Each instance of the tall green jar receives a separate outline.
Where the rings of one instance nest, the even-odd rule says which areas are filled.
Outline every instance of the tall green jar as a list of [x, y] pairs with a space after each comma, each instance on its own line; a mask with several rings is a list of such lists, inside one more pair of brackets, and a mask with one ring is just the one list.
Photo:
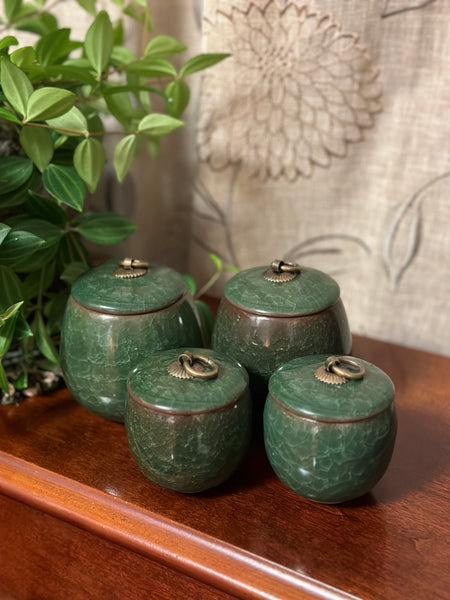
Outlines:
[[394, 447], [397, 426], [394, 405], [394, 386], [388, 376], [376, 366], [360, 359], [323, 355], [301, 357], [291, 361], [277, 370], [270, 379], [269, 392], [264, 411], [264, 440], [269, 461], [280, 480], [289, 488], [301, 496], [321, 503], [338, 503], [353, 499], [366, 493], [377, 483], [388, 467]]
[[155, 351], [186, 345], [201, 345], [201, 334], [193, 306], [193, 302], [181, 275], [168, 267], [144, 263], [129, 258], [123, 261], [109, 260], [88, 272], [76, 281], [72, 287], [63, 322], [61, 334], [61, 361], [65, 382], [76, 400], [91, 412], [114, 421], [123, 422], [127, 395], [126, 388], [127, 377], [137, 364]]
[[139, 365], [130, 376], [128, 386], [128, 399], [125, 420], [127, 435], [132, 454], [145, 476], [160, 486], [185, 493], [196, 493], [216, 486], [223, 482], [234, 472], [247, 450], [251, 432], [251, 404], [248, 388], [248, 374], [239, 364], [209, 349], [182, 348], [155, 354]]
[[302, 267], [281, 261], [274, 261], [270, 267], [264, 266], [252, 268], [238, 273], [228, 281], [218, 311], [212, 337], [212, 348], [239, 361], [249, 372], [252, 396], [263, 404], [267, 393], [267, 383], [272, 373], [283, 364], [298, 356], [325, 353], [349, 354], [351, 350], [352, 339], [338, 284], [328, 275], [312, 268]]

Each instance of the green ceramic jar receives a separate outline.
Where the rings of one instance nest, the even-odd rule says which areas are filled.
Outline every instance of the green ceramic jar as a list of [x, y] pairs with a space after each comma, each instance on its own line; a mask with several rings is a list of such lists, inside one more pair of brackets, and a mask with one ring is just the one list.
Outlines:
[[248, 388], [248, 374], [237, 362], [228, 360], [210, 349], [167, 350], [154, 355], [138, 366], [130, 376], [128, 384], [128, 399], [125, 420], [126, 429], [131, 452], [138, 465], [146, 477], [162, 487], [186, 493], [200, 492], [224, 482], [234, 471], [243, 457], [248, 447], [251, 433], [251, 404]]
[[322, 353], [347, 354], [351, 351], [352, 339], [338, 284], [331, 277], [320, 271], [275, 260], [271, 267], [258, 267], [240, 272], [228, 281], [219, 307], [212, 338], [212, 348], [239, 361], [249, 372], [252, 397], [265, 401], [268, 379], [277, 368], [297, 356]]
[[394, 405], [394, 387], [388, 376], [377, 367], [365, 361], [348, 357], [332, 357], [322, 355], [296, 358], [275, 371], [269, 382], [269, 392], [264, 411], [264, 438], [268, 458], [276, 474], [286, 486], [301, 496], [321, 503], [338, 503], [356, 498], [371, 490], [385, 472], [392, 456], [397, 429]]
[[181, 275], [167, 267], [125, 259], [122, 266], [117, 260], [110, 260], [88, 272], [76, 281], [72, 288], [65, 314], [61, 334], [61, 362], [66, 384], [77, 401], [93, 413], [115, 421], [123, 422], [126, 400], [126, 381], [131, 370], [143, 359], [156, 351], [186, 345], [201, 345], [201, 333], [193, 308], [193, 302]]

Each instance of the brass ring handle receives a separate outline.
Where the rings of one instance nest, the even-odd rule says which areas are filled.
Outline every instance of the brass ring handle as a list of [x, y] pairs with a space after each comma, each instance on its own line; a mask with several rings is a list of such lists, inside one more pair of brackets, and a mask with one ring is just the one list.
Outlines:
[[287, 272], [292, 273], [296, 273], [300, 272], [300, 267], [298, 264], [284, 261], [277, 259], [271, 262], [271, 266], [272, 270], [276, 273]]
[[[347, 356], [331, 356], [326, 359], [325, 364], [326, 371], [330, 371], [348, 380], [358, 380], [363, 378], [365, 374], [365, 368], [361, 363]], [[340, 365], [347, 365], [354, 368], [352, 370]]]
[[[187, 350], [178, 356], [178, 359], [168, 365], [168, 372], [173, 376], [182, 379], [186, 379], [197, 378], [206, 380], [214, 378], [218, 375], [219, 367], [214, 361], [204, 355], [194, 354]], [[194, 368], [194, 363], [198, 363], [205, 367], [209, 369], [201, 371]]]
[[146, 275], [149, 264], [150, 263], [127, 257], [119, 262], [119, 265], [114, 272], [114, 276], [121, 279], [132, 279]]
[[[207, 357], [200, 355], [191, 355], [193, 359], [185, 361], [183, 366], [187, 373], [193, 377], [204, 379], [211, 379], [216, 377], [218, 373], [219, 369], [218, 365], [213, 361]], [[196, 361], [204, 366], [210, 367], [210, 370], [198, 371], [192, 367]]]
[[146, 268], [150, 265], [148, 264], [150, 263], [136, 259], [130, 258], [131, 257], [126, 257], [118, 264], [121, 266], [128, 269], [137, 268]]
[[275, 283], [282, 283], [286, 282], [291, 281], [300, 273], [301, 269], [300, 265], [278, 259], [272, 261], [272, 262], [270, 267], [264, 271], [263, 276], [268, 281]]

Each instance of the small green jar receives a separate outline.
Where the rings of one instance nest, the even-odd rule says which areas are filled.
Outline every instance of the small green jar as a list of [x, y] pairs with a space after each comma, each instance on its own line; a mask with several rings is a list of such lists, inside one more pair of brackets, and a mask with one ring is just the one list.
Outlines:
[[64, 317], [61, 334], [61, 361], [65, 382], [75, 399], [93, 413], [114, 421], [123, 422], [127, 395], [126, 388], [127, 377], [137, 363], [156, 351], [186, 345], [202, 345], [201, 334], [193, 306], [193, 301], [181, 275], [168, 267], [145, 263], [130, 258], [123, 261], [109, 260], [88, 272], [74, 283]]
[[234, 472], [247, 450], [251, 434], [251, 404], [248, 388], [248, 374], [238, 363], [224, 358], [212, 350], [189, 348], [162, 352], [154, 355], [138, 366], [130, 376], [128, 384], [128, 399], [125, 420], [126, 429], [131, 452], [138, 465], [146, 477], [162, 487], [186, 493], [196, 493], [218, 485], [223, 482]]
[[219, 307], [212, 338], [212, 348], [239, 361], [249, 372], [251, 393], [255, 400], [264, 401], [267, 393], [267, 383], [272, 373], [283, 364], [298, 356], [324, 353], [347, 354], [351, 351], [352, 339], [338, 284], [329, 276], [321, 271], [275, 260], [270, 267], [257, 267], [240, 272], [228, 281]]
[[348, 357], [331, 357], [322, 355], [296, 358], [275, 371], [269, 382], [269, 392], [264, 411], [264, 438], [267, 455], [276, 474], [285, 485], [299, 495], [321, 503], [338, 503], [356, 498], [371, 490], [386, 471], [393, 452], [397, 428], [394, 406], [394, 386], [388, 376], [377, 367], [365, 361]]

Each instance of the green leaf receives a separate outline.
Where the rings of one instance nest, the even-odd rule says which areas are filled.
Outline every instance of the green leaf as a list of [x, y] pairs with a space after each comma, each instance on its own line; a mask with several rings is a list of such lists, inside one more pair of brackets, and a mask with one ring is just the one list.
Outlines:
[[1, 62], [1, 68], [0, 73], [2, 90], [8, 101], [14, 110], [22, 116], [25, 116], [27, 102], [33, 91], [33, 86], [28, 78], [22, 70], [5, 58]]
[[34, 325], [34, 330], [37, 346], [41, 353], [49, 360], [54, 363], [59, 365], [59, 357], [56, 349], [52, 341], [45, 325], [41, 311], [37, 311], [33, 325]]
[[153, 28], [153, 24], [151, 12], [145, 3], [145, 0], [140, 0], [139, 3], [145, 10], [141, 11], [137, 10], [133, 4], [128, 4], [123, 10], [123, 14], [128, 16], [134, 19], [138, 22], [145, 26], [146, 30], [149, 32], [151, 32]]
[[196, 300], [195, 303], [198, 313], [200, 320], [203, 338], [203, 342], [206, 347], [209, 347], [211, 344], [211, 338], [214, 325], [214, 316], [212, 312], [210, 307], [204, 302], [200, 300]]
[[22, 295], [25, 300], [30, 300], [37, 297], [40, 291], [44, 291], [52, 285], [55, 275], [55, 263], [52, 262], [40, 270], [35, 271], [26, 276], [26, 277], [22, 283]]
[[132, 51], [125, 47], [121, 46], [115, 45], [112, 50], [110, 60], [112, 65], [116, 67], [126, 65], [137, 60], [136, 55]]
[[[6, 309], [11, 305], [21, 302], [24, 298], [22, 291], [20, 279], [11, 268], [4, 266], [0, 266], [0, 290], [2, 290], [0, 297], [0, 312]], [[14, 336], [18, 341], [32, 334], [23, 314], [21, 310], [19, 315], [18, 314], [14, 331]]]
[[96, 16], [96, 0], [77, 0], [77, 3], [92, 16]]
[[19, 188], [29, 180], [33, 171], [33, 164], [31, 160], [17, 156], [9, 156], [5, 157], [0, 157], [0, 191], [3, 196]]
[[230, 54], [200, 54], [188, 60], [182, 67], [179, 74], [179, 77], [182, 78], [190, 74], [203, 70], [212, 66], [220, 62], [226, 58], [230, 56]]
[[116, 146], [114, 153], [114, 157], [113, 162], [117, 178], [119, 182], [122, 182], [128, 172], [134, 157], [137, 145], [137, 135], [128, 135], [121, 140]]
[[78, 211], [81, 211], [84, 203], [85, 191], [84, 185], [82, 180], [73, 167], [51, 164], [42, 172], [42, 178], [43, 184], [48, 193], [49, 193], [60, 202]]
[[2, 118], [20, 125], [21, 122], [15, 115], [5, 108], [1, 107], [0, 108], [0, 118]]
[[9, 35], [0, 40], [0, 50], [2, 50], [6, 48], [8, 48], [12, 45], [18, 45], [18, 41], [16, 37]]
[[16, 390], [22, 390], [27, 388], [28, 386], [28, 373], [25, 369], [13, 382], [13, 384]]
[[59, 334], [61, 330], [66, 306], [69, 295], [69, 291], [67, 288], [60, 291], [59, 293], [52, 297], [45, 307], [45, 313], [47, 317], [47, 329], [50, 334]]
[[174, 117], [179, 117], [188, 105], [190, 97], [190, 90], [188, 86], [184, 81], [177, 80], [168, 84], [165, 90], [166, 103], [169, 114]]
[[[0, 194], [0, 208], [6, 208], [19, 205], [27, 200], [29, 192], [35, 190], [40, 184], [40, 176], [37, 170], [33, 168], [31, 175], [24, 183], [13, 191], [5, 194]], [[0, 183], [0, 191], [2, 190], [1, 181]]]
[[110, 18], [107, 12], [101, 11], [97, 16], [88, 30], [85, 39], [84, 47], [87, 58], [99, 77], [108, 65], [113, 46], [114, 33]]
[[45, 169], [50, 162], [53, 156], [54, 148], [51, 134], [49, 130], [31, 126], [26, 126], [21, 129], [19, 139], [23, 149], [27, 155], [41, 172]]
[[82, 112], [74, 105], [68, 112], [58, 117], [51, 119], [47, 119], [46, 122], [49, 126], [59, 131], [62, 131], [65, 135], [76, 136], [84, 135], [88, 134], [88, 126], [86, 118]]
[[26, 46], [16, 50], [10, 54], [10, 61], [18, 67], [25, 71], [33, 67], [33, 63], [36, 59], [35, 50], [30, 46]]
[[129, 220], [114, 213], [107, 212], [101, 213], [85, 213], [77, 218], [75, 230], [89, 241], [101, 244], [114, 244], [122, 241], [135, 231], [136, 227]]
[[223, 270], [223, 264], [221, 259], [215, 254], [212, 253], [208, 255], [211, 261], [212, 261], [215, 266], [217, 270], [217, 272], [221, 273]]
[[45, 268], [54, 260], [58, 250], [58, 245], [51, 245], [53, 246], [46, 247], [33, 253], [29, 256], [15, 263], [13, 268], [19, 273], [30, 273]]
[[74, 166], [78, 174], [83, 180], [92, 194], [95, 190], [101, 177], [106, 159], [105, 151], [103, 145], [97, 140], [93, 138], [87, 138], [76, 147], [73, 158]]
[[16, 269], [16, 265], [22, 261], [27, 259], [35, 252], [44, 246], [45, 241], [32, 233], [18, 229], [13, 228], [8, 234], [0, 247], [0, 265], [9, 266]]
[[111, 114], [121, 123], [126, 127], [128, 122], [134, 111], [131, 102], [129, 93], [126, 91], [118, 91], [109, 89], [104, 95], [106, 103]]
[[4, 0], [4, 5], [5, 15], [7, 19], [8, 23], [11, 23], [16, 15], [19, 14], [22, 4], [22, 0]]
[[[88, 70], [89, 66], [87, 62], [86, 69], [80, 66], [64, 64], [57, 64], [46, 67], [45, 73], [48, 78], [71, 80], [93, 86], [97, 83], [95, 79]], [[55, 84], [59, 84], [57, 80]]]
[[9, 385], [8, 380], [3, 366], [0, 362], [0, 389], [7, 393], [9, 392]]
[[76, 98], [75, 94], [65, 89], [48, 87], [43, 87], [34, 91], [29, 97], [26, 108], [26, 121], [43, 121], [61, 116], [69, 111], [74, 105]]
[[4, 356], [8, 350], [14, 337], [14, 334], [18, 316], [16, 312], [13, 317], [4, 322], [0, 327], [0, 358]]
[[82, 262], [72, 262], [67, 265], [60, 277], [61, 279], [70, 285], [72, 285], [78, 278], [89, 270], [89, 266]]
[[160, 143], [160, 139], [158, 138], [148, 136], [147, 141], [147, 145], [149, 153], [152, 158], [157, 158], [159, 154]]
[[194, 296], [197, 290], [197, 285], [193, 277], [187, 274], [184, 274], [183, 277], [189, 290], [189, 291], [193, 297]]
[[70, 231], [64, 235], [59, 245], [58, 252], [58, 262], [60, 266], [64, 268], [67, 265], [75, 261], [82, 262], [87, 265], [89, 264], [89, 255], [87, 250], [77, 234]]
[[138, 132], [157, 137], [165, 135], [184, 125], [183, 122], [170, 116], [159, 113], [153, 113], [144, 117], [140, 122], [138, 128]]
[[54, 15], [46, 12], [40, 14], [31, 16], [27, 16], [15, 22], [15, 29], [33, 33], [42, 36], [56, 30], [58, 26], [57, 20]]
[[149, 56], [141, 59], [128, 65], [124, 70], [128, 73], [137, 74], [143, 77], [152, 78], [166, 77], [168, 76], [177, 77], [177, 72], [174, 66], [166, 59]]
[[23, 304], [23, 300], [18, 302], [8, 307], [6, 311], [4, 311], [3, 315], [0, 315], [0, 322], [3, 321], [3, 322], [7, 320], [12, 318], [19, 311]]
[[145, 49], [144, 55], [162, 58], [181, 52], [187, 49], [186, 46], [171, 36], [165, 35], [161, 35], [153, 38], [147, 45]]
[[10, 306], [22, 301], [21, 282], [19, 278], [11, 268], [1, 265], [0, 266], [0, 287], [1, 291], [0, 298], [0, 314], [7, 310]]
[[42, 196], [34, 192], [29, 192], [29, 197], [26, 202], [25, 205], [26, 212], [33, 217], [42, 219], [62, 228], [65, 226], [67, 219], [66, 215], [63, 209], [59, 206], [55, 200]]
[[0, 246], [7, 235], [11, 228], [11, 227], [7, 225], [4, 223], [0, 223]]
[[74, 50], [82, 46], [82, 43], [70, 41], [70, 29], [64, 28], [46, 34], [41, 37], [35, 45], [35, 49], [38, 62], [44, 67], [61, 62]]

